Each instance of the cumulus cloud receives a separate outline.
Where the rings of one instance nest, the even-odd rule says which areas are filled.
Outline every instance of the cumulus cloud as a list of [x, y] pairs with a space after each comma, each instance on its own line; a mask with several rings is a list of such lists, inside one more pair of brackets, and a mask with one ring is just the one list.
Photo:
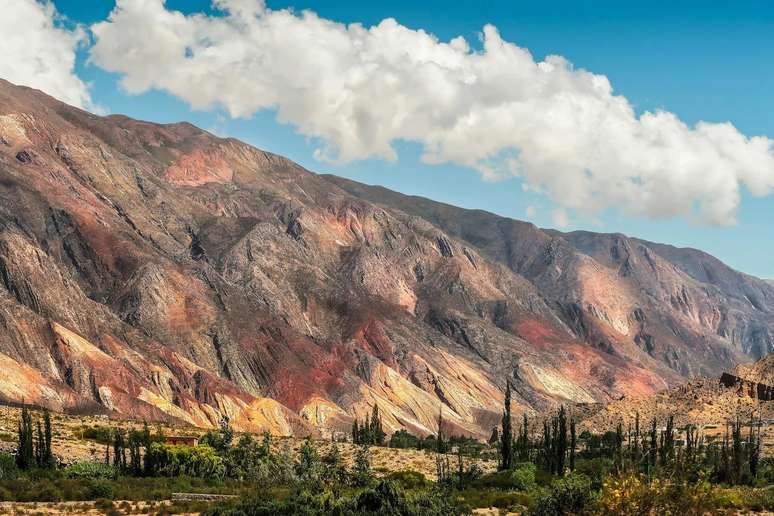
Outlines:
[[504, 40], [493, 25], [483, 27], [480, 50], [472, 49], [462, 36], [444, 42], [424, 31], [410, 29], [389, 18], [372, 27], [335, 23], [308, 11], [272, 10], [258, 0], [214, 0], [221, 15], [184, 15], [166, 8], [163, 0], [118, 0], [108, 20], [91, 27], [96, 40], [90, 58], [102, 68], [121, 74], [123, 87], [133, 94], [159, 88], [182, 98], [199, 110], [222, 106], [232, 117], [247, 117], [260, 110], [276, 109], [278, 121], [293, 124], [299, 133], [320, 140], [317, 157], [339, 163], [373, 157], [396, 160], [395, 140], [419, 141], [423, 148], [423, 162], [434, 164], [450, 162], [474, 168], [489, 180], [519, 175], [529, 190], [542, 192], [558, 204], [556, 223], [567, 223], [566, 210], [593, 213], [612, 207], [629, 214], [653, 217], [682, 216], [704, 224], [733, 224], [742, 189], [763, 197], [774, 189], [774, 155], [770, 138], [745, 136], [729, 123], [700, 123], [690, 127], [672, 113], [661, 111], [637, 114], [626, 98], [615, 94], [607, 77], [577, 68], [559, 55], [536, 61], [528, 50]]
[[52, 2], [31, 0], [12, 0], [3, 3], [0, 21], [0, 77], [14, 83], [40, 89], [67, 103], [83, 108], [94, 109], [87, 87], [77, 76], [74, 71], [77, 47], [84, 41], [85, 33], [80, 27], [69, 29], [63, 26]]

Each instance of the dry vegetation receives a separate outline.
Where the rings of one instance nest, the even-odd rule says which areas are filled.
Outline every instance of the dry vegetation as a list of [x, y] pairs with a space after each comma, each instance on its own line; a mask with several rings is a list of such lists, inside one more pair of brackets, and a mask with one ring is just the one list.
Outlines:
[[[105, 445], [83, 438], [83, 427], [116, 427], [124, 429], [134, 428], [138, 429], [144, 426], [139, 422], [113, 419], [99, 416], [81, 416], [61, 414], [52, 414], [52, 426], [54, 431], [53, 450], [61, 462], [66, 463], [89, 460], [102, 460], [105, 453]], [[395, 471], [412, 470], [422, 473], [429, 479], [434, 480], [436, 476], [435, 453], [410, 449], [396, 449], [373, 446], [371, 450], [372, 467], [377, 474], [383, 474]], [[17, 437], [16, 432], [20, 409], [12, 407], [0, 406], [0, 449], [14, 450]], [[192, 427], [171, 426], [166, 424], [161, 426], [165, 435], [203, 435], [203, 430]], [[338, 443], [343, 460], [347, 467], [351, 467], [354, 463], [357, 446], [350, 443]], [[294, 454], [300, 449], [303, 439], [281, 437], [274, 439], [274, 447], [277, 452], [282, 446], [283, 441], [288, 440], [290, 447]], [[484, 472], [494, 471], [496, 463], [490, 460], [464, 458], [467, 465], [475, 461]], [[319, 441], [318, 446], [320, 454], [325, 454], [331, 445], [329, 441]], [[156, 431], [156, 426], [152, 426], [152, 431]], [[38, 416], [33, 413], [33, 420]]]
[[[680, 429], [689, 424], [698, 426], [706, 437], [722, 437], [726, 429], [726, 424], [732, 422], [738, 415], [745, 427], [745, 436], [751, 416], [757, 421], [760, 417], [763, 449], [763, 456], [774, 456], [774, 401], [762, 401], [740, 394], [736, 389], [722, 386], [715, 379], [701, 379], [648, 397], [627, 398], [614, 402], [589, 413], [579, 424], [579, 431], [587, 430], [597, 433], [613, 430], [620, 420], [625, 428], [634, 423], [637, 414], [639, 414], [642, 428], [648, 428], [654, 416], [662, 427], [670, 415], [674, 416], [675, 426]], [[684, 437], [681, 432], [677, 437]]]

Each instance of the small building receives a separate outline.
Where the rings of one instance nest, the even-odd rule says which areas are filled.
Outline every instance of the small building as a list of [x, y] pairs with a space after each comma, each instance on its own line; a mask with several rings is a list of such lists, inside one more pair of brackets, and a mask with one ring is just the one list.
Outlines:
[[199, 438], [196, 436], [174, 435], [164, 437], [166, 444], [174, 445], [193, 446], [197, 446]]

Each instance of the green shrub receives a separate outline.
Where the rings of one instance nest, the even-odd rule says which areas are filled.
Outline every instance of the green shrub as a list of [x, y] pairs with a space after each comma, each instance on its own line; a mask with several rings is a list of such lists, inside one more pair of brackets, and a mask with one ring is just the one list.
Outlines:
[[591, 459], [577, 459], [576, 462], [575, 472], [587, 476], [591, 481], [593, 490], [599, 490], [602, 486], [603, 481], [613, 470], [614, 464], [614, 460], [604, 457], [598, 457]]
[[94, 507], [99, 510], [106, 511], [111, 510], [115, 508], [115, 506], [112, 500], [104, 499], [97, 499], [94, 503]]
[[[659, 478], [649, 481], [638, 475], [630, 474], [606, 479], [596, 502], [595, 513], [612, 516], [622, 514], [670, 514], [674, 515], [691, 514], [715, 514], [717, 510], [724, 502], [728, 503], [730, 499], [723, 500], [709, 482], [703, 479], [696, 482], [687, 482], [679, 479]], [[737, 500], [749, 508], [751, 500], [746, 496]]]
[[146, 458], [146, 463], [149, 467], [150, 472], [155, 475], [172, 477], [185, 476], [199, 477], [214, 480], [223, 479], [226, 471], [222, 457], [218, 456], [213, 448], [206, 446], [188, 446], [153, 443], [147, 453]]
[[400, 429], [392, 434], [389, 443], [389, 447], [403, 449], [413, 449], [420, 448], [421, 441], [420, 438], [414, 436], [404, 429]]
[[12, 492], [12, 491], [5, 487], [0, 487], [0, 502], [4, 502], [13, 501], [15, 500], [15, 498]]
[[5, 453], [0, 453], [0, 480], [12, 480], [17, 478], [19, 473], [15, 458], [13, 455]]
[[284, 500], [257, 497], [242, 501], [233, 507], [222, 505], [211, 509], [204, 514], [211, 516], [270, 516], [297, 515], [312, 516], [335, 515], [370, 516], [384, 515], [417, 516], [454, 516], [469, 514], [468, 510], [446, 493], [435, 491], [422, 491], [409, 496], [393, 482], [382, 481], [373, 488], [364, 490], [354, 496], [337, 496], [328, 491], [316, 495], [304, 490], [299, 491]]
[[106, 426], [101, 426], [97, 425], [89, 426], [84, 425], [76, 432], [76, 436], [85, 439], [94, 441], [101, 444], [113, 444], [113, 428]]
[[36, 491], [32, 493], [31, 500], [39, 502], [56, 502], [63, 501], [64, 497], [62, 492], [56, 484], [48, 480], [46, 480], [38, 483]]
[[490, 488], [504, 490], [514, 490], [527, 491], [535, 488], [535, 481], [537, 469], [535, 465], [527, 462], [528, 463], [518, 463], [512, 469], [504, 471], [500, 471], [486, 475], [472, 482], [471, 486], [481, 488]]
[[113, 499], [115, 495], [115, 490], [114, 483], [108, 480], [100, 479], [95, 479], [90, 482], [89, 489], [89, 499]]
[[113, 480], [117, 478], [117, 470], [114, 466], [98, 462], [92, 462], [79, 462], [69, 466], [64, 469], [63, 473], [65, 477], [73, 479], [96, 479]]
[[579, 514], [592, 502], [592, 492], [590, 479], [584, 475], [573, 473], [565, 477], [553, 481], [550, 488], [538, 497], [530, 514], [537, 516], [552, 516], [564, 514]]
[[423, 474], [415, 471], [396, 471], [385, 476], [385, 480], [391, 481], [395, 483], [403, 489], [408, 490], [428, 489], [432, 484]]
[[68, 479], [64, 478], [57, 483], [62, 492], [63, 500], [68, 501], [83, 501], [91, 499], [89, 482], [79, 479]]
[[515, 512], [521, 514], [525, 512], [527, 507], [532, 505], [533, 492], [519, 492], [485, 489], [469, 489], [459, 493], [462, 497], [467, 505], [473, 508], [496, 508], [511, 512]]

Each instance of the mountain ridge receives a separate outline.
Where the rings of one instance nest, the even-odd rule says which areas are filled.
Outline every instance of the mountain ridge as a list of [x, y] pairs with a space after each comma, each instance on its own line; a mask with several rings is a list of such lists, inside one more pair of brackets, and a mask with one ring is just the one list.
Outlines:
[[219, 138], [186, 123], [160, 125], [116, 115], [100, 117], [65, 105], [43, 94], [0, 81], [0, 352], [0, 395], [10, 401], [25, 400], [58, 409], [101, 410], [151, 419], [169, 418], [208, 428], [227, 415], [239, 429], [280, 433], [343, 432], [378, 405], [389, 431], [401, 428], [423, 435], [437, 431], [438, 412], [443, 412], [447, 432], [486, 436], [497, 423], [506, 379], [514, 385], [514, 412], [535, 413], [561, 403], [586, 403], [655, 392], [694, 376], [715, 373], [773, 350], [770, 287], [732, 275], [715, 263], [717, 285], [700, 282], [636, 238], [556, 236], [531, 224], [378, 190], [346, 180], [311, 173], [289, 160], [232, 139]]

